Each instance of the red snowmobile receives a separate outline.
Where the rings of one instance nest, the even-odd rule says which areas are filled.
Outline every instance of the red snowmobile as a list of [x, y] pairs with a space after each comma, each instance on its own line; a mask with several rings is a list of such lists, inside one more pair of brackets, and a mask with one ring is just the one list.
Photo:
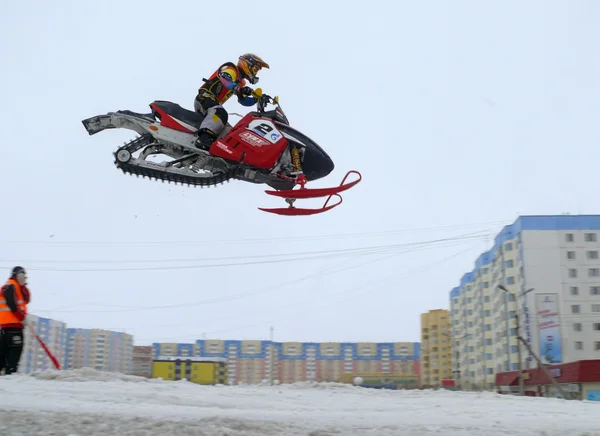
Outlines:
[[[361, 182], [362, 176], [358, 171], [349, 171], [338, 187], [306, 189], [307, 182], [324, 178], [335, 168], [332, 160], [320, 146], [302, 133], [291, 127], [276, 97], [263, 94], [260, 88], [254, 92], [257, 99], [257, 110], [241, 116], [241, 120], [232, 127], [229, 122], [207, 152], [195, 147], [196, 133], [203, 119], [203, 115], [185, 109], [175, 103], [159, 100], [150, 103], [151, 113], [145, 114], [122, 110], [81, 120], [89, 134], [93, 135], [106, 129], [123, 128], [137, 132], [140, 136], [115, 151], [115, 165], [125, 173], [170, 182], [203, 187], [217, 185], [232, 179], [271, 186], [274, 190], [265, 190], [267, 194], [284, 198], [290, 206], [281, 208], [258, 208], [263, 211], [283, 215], [310, 215], [325, 212], [341, 204], [343, 198], [338, 194]], [[294, 201], [307, 198], [328, 197], [322, 207], [313, 209], [294, 207]], [[156, 162], [147, 159], [152, 155], [165, 155], [170, 161]], [[359, 176], [355, 181], [345, 183], [351, 173]], [[274, 110], [264, 110], [269, 102], [276, 106]], [[333, 197], [337, 197], [337, 202], [329, 204]]]

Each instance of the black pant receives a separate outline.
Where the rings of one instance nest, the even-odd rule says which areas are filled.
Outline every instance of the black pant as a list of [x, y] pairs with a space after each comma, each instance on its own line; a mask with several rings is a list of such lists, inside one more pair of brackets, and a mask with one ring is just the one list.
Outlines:
[[23, 343], [23, 329], [19, 328], [8, 328], [0, 331], [0, 370], [5, 369], [5, 373], [6, 375], [17, 372], [24, 344]]
[[214, 97], [200, 92], [196, 97], [194, 101], [194, 108], [196, 112], [204, 116], [204, 119], [199, 127], [199, 131], [205, 128], [218, 135], [228, 122], [228, 114], [221, 104], [218, 103]]

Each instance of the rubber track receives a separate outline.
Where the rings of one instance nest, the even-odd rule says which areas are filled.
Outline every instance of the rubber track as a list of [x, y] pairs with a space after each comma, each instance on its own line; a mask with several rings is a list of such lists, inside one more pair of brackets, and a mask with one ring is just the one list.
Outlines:
[[215, 186], [227, 182], [231, 179], [243, 174], [244, 170], [238, 166], [230, 169], [226, 172], [207, 177], [198, 178], [191, 176], [160, 171], [159, 169], [141, 167], [128, 163], [122, 163], [117, 160], [116, 156], [119, 150], [124, 149], [128, 149], [145, 140], [143, 135], [117, 150], [114, 154], [115, 158], [115, 166], [127, 174], [160, 181], [165, 182], [198, 187], [206, 187]]

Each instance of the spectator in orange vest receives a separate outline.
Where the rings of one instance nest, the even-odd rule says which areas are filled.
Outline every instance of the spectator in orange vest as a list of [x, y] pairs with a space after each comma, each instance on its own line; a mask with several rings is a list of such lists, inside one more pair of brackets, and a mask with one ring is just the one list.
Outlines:
[[27, 287], [27, 277], [25, 269], [20, 266], [15, 266], [12, 271], [11, 276], [6, 283], [0, 290], [0, 372], [4, 367], [6, 375], [17, 372], [20, 359], [24, 345], [23, 336], [24, 324], [26, 323], [27, 307], [30, 301], [30, 293]]

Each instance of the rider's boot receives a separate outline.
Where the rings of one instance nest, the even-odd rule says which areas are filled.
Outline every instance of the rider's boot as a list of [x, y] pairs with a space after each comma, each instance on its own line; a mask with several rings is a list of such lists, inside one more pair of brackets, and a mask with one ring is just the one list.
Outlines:
[[200, 149], [208, 151], [213, 142], [216, 140], [217, 135], [209, 129], [203, 128], [198, 131], [198, 136], [195, 143], [195, 146]]

